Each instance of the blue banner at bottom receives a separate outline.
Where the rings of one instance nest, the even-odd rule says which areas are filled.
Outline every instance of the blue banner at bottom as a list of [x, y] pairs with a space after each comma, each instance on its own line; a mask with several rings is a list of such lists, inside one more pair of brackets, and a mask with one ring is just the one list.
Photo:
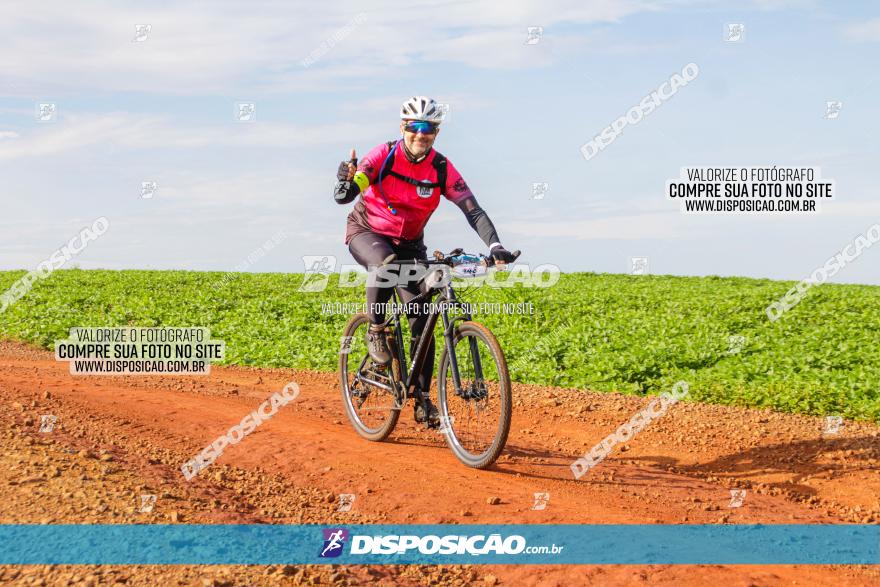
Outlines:
[[809, 564], [880, 564], [880, 528], [876, 525], [342, 525], [336, 526], [304, 525], [0, 525], [0, 564], [323, 564]]

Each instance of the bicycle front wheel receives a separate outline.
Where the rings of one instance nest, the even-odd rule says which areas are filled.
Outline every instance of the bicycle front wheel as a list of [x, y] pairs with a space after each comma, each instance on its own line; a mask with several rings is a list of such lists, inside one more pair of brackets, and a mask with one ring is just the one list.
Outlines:
[[[453, 355], [445, 346], [441, 354], [438, 377], [438, 398], [441, 415], [441, 427], [449, 447], [460, 461], [470, 467], [482, 469], [494, 463], [504, 448], [509, 433], [512, 413], [512, 396], [510, 379], [504, 354], [495, 336], [484, 326], [475, 322], [466, 321], [459, 324], [455, 330], [453, 338]], [[455, 376], [457, 370], [458, 383]]]

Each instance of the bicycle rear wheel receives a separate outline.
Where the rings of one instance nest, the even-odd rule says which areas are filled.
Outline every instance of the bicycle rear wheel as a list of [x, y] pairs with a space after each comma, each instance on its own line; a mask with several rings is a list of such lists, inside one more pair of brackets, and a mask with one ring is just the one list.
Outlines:
[[455, 361], [460, 378], [460, 387], [456, 389], [452, 362], [448, 349], [444, 347], [440, 358], [438, 378], [438, 398], [441, 416], [441, 428], [444, 432], [448, 446], [460, 461], [468, 466], [483, 469], [493, 464], [503, 450], [509, 433], [512, 414], [512, 396], [510, 379], [504, 354], [494, 335], [483, 325], [470, 321], [460, 323], [455, 330], [453, 341]]
[[348, 419], [357, 433], [364, 438], [373, 441], [381, 441], [387, 438], [396, 426], [402, 406], [398, 394], [394, 390], [397, 385], [396, 380], [391, 373], [392, 366], [375, 365], [369, 357], [365, 336], [369, 323], [369, 319], [366, 314], [356, 314], [350, 320], [345, 329], [341, 343], [339, 363], [339, 374], [343, 403]]

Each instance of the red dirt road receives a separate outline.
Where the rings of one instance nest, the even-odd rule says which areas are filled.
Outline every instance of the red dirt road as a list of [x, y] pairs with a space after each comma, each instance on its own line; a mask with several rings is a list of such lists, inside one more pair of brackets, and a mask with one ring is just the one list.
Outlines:
[[[688, 403], [678, 404], [577, 481], [568, 466], [648, 403], [644, 398], [514, 384], [514, 419], [507, 449], [493, 470], [477, 471], [463, 467], [446, 447], [442, 436], [416, 425], [408, 408], [388, 442], [374, 444], [357, 437], [344, 416], [335, 375], [278, 369], [213, 368], [208, 377], [74, 377], [49, 354], [13, 343], [0, 343], [0, 402], [5, 431], [1, 483], [5, 495], [0, 511], [3, 523], [169, 523], [501, 523], [880, 523], [880, 427], [846, 421], [840, 431], [823, 434], [824, 419]], [[493, 566], [426, 568], [385, 567], [304, 569], [252, 567], [91, 569], [95, 583], [170, 584], [246, 584], [315, 583], [563, 585], [596, 584], [853, 585], [880, 584], [880, 568], [813, 566]], [[178, 468], [289, 381], [300, 384], [300, 396], [188, 483]], [[64, 572], [72, 585], [76, 568], [25, 568], [26, 574], [3, 566], [0, 580], [53, 584]], [[154, 512], [136, 513], [133, 501], [142, 493], [158, 494]], [[41, 414], [55, 414], [59, 421], [51, 433], [38, 433]], [[336, 494], [356, 495], [351, 512], [336, 512]], [[534, 493], [550, 493], [546, 509], [533, 511]], [[729, 507], [733, 488], [747, 490], [741, 507]]]

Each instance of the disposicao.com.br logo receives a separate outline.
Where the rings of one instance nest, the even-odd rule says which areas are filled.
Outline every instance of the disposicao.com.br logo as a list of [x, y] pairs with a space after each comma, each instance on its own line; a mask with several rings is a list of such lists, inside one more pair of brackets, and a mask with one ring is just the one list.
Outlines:
[[[520, 535], [511, 535], [503, 538], [501, 534], [494, 533], [489, 535], [421, 535], [355, 535], [351, 537], [350, 555], [404, 555], [414, 552], [424, 555], [473, 555], [560, 554], [564, 547], [554, 544], [547, 546], [528, 546], [524, 537]], [[320, 557], [337, 557], [343, 550], [348, 533], [341, 529], [323, 529], [324, 545]]]

